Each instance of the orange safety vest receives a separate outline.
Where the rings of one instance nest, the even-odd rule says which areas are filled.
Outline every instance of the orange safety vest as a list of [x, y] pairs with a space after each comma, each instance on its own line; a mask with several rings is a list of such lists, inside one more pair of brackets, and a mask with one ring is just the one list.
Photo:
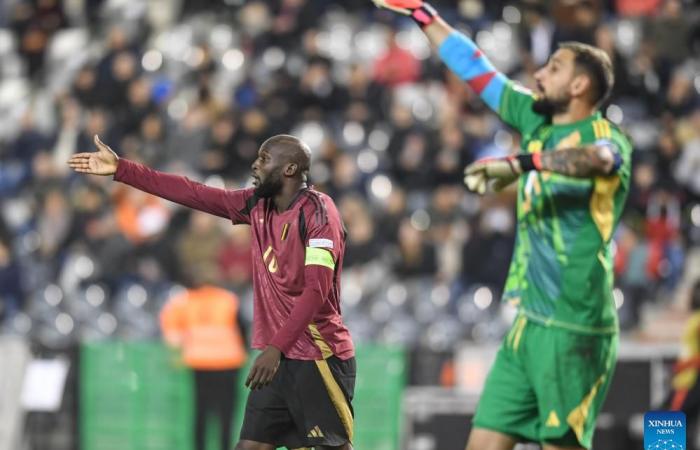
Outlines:
[[240, 368], [245, 362], [247, 355], [237, 320], [238, 298], [231, 292], [212, 286], [204, 286], [194, 289], [190, 289], [168, 301], [160, 313], [160, 323], [166, 341], [182, 346], [184, 364], [194, 369], [205, 370], [222, 370]]

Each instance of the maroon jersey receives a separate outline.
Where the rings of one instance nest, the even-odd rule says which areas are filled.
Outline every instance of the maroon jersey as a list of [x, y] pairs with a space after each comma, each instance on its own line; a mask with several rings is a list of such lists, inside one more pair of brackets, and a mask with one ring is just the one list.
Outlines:
[[[253, 348], [262, 349], [273, 343], [290, 359], [315, 360], [335, 355], [343, 360], [354, 356], [354, 348], [348, 330], [342, 321], [340, 307], [340, 278], [345, 247], [343, 226], [335, 204], [330, 197], [312, 189], [302, 189], [285, 212], [277, 212], [270, 199], [256, 198], [253, 189], [226, 190], [209, 187], [184, 177], [160, 172], [121, 158], [114, 179], [147, 192], [192, 208], [230, 219], [235, 224], [251, 224], [253, 241], [252, 248], [254, 298]], [[326, 288], [311, 291], [306, 285], [312, 275], [315, 283], [317, 276], [328, 277]], [[314, 300], [315, 306], [306, 306], [307, 300], [317, 292], [323, 292], [323, 298]], [[288, 323], [300, 317], [310, 317], [303, 323]], [[304, 305], [298, 304], [294, 315], [295, 302], [304, 300]]]

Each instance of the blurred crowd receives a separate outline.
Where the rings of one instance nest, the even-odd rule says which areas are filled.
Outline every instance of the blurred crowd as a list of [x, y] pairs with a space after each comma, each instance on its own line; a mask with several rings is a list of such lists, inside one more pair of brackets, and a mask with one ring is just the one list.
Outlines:
[[[412, 22], [358, 0], [208, 0], [5, 0], [0, 6], [0, 322], [4, 331], [29, 335], [54, 348], [80, 340], [114, 336], [139, 338], [157, 335], [155, 313], [180, 287], [184, 268], [192, 268], [212, 282], [238, 292], [248, 321], [251, 316], [249, 229], [160, 200], [105, 178], [71, 174], [64, 163], [73, 152], [91, 151], [95, 133], [121, 156], [220, 187], [237, 188], [249, 185], [249, 170], [260, 142], [275, 133], [298, 134], [313, 150], [312, 184], [335, 198], [348, 231], [342, 298], [345, 317], [357, 340], [448, 348], [460, 340], [498, 340], [513, 313], [497, 302], [511, 255], [515, 221], [513, 192], [479, 198], [462, 187], [462, 168], [477, 158], [516, 152], [520, 140], [461, 82], [447, 71]], [[577, 40], [601, 46], [615, 62], [616, 86], [603, 113], [629, 133], [635, 145], [633, 184], [622, 224], [615, 235], [616, 300], [624, 329], [639, 327], [644, 304], [671, 305], [700, 274], [700, 7], [678, 0], [552, 0], [504, 1], [434, 1], [444, 18], [473, 37], [498, 68], [527, 86], [559, 41]]]

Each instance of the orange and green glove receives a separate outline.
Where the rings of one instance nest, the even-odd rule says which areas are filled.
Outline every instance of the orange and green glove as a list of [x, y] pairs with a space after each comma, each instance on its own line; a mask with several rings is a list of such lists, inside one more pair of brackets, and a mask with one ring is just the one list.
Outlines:
[[436, 17], [438, 17], [437, 11], [429, 4], [421, 0], [372, 0], [377, 7], [391, 10], [401, 14], [409, 16], [422, 28], [427, 26], [434, 21]]

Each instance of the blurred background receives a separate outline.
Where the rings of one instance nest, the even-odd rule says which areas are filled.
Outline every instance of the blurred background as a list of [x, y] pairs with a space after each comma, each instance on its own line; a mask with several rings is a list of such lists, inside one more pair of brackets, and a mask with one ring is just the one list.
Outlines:
[[[463, 167], [475, 159], [517, 152], [519, 140], [467, 87], [444, 68], [421, 33], [409, 20], [375, 8], [366, 0], [2, 0], [0, 8], [0, 449], [190, 449], [191, 394], [186, 373], [161, 343], [157, 314], [166, 300], [181, 292], [183, 266], [197, 266], [240, 297], [243, 327], [253, 319], [249, 229], [160, 200], [104, 178], [71, 174], [64, 163], [73, 152], [90, 151], [96, 133], [120, 155], [218, 187], [246, 187], [259, 143], [275, 133], [293, 133], [307, 142], [313, 151], [312, 184], [334, 197], [348, 230], [342, 289], [342, 311], [358, 348], [356, 449], [462, 450], [480, 387], [496, 348], [515, 312], [498, 301], [513, 247], [514, 192], [480, 198], [465, 191], [461, 183]], [[614, 236], [616, 281], [615, 298], [623, 331], [619, 365], [597, 433], [595, 449], [641, 449], [643, 412], [660, 406], [669, 391], [673, 363], [680, 353], [684, 325], [691, 312], [691, 289], [700, 276], [700, 7], [691, 1], [664, 0], [433, 1], [445, 19], [472, 36], [499, 69], [526, 86], [560, 41], [577, 40], [602, 47], [615, 63], [616, 85], [603, 114], [628, 132], [635, 145], [633, 180], [622, 222]]]

